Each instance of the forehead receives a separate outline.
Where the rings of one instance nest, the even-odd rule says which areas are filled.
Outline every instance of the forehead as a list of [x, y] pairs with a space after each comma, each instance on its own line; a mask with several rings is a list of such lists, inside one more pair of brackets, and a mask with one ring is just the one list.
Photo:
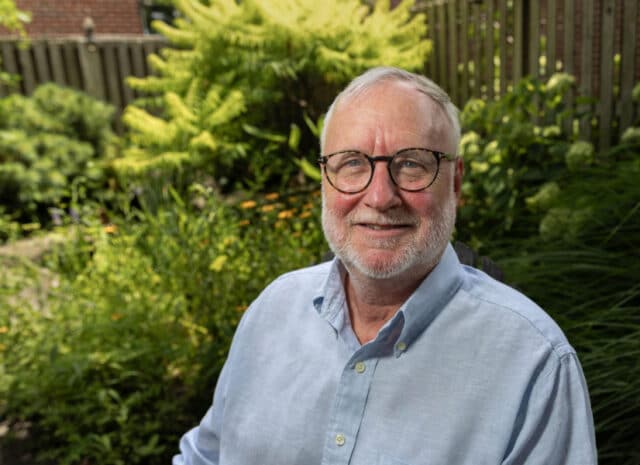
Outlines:
[[372, 151], [388, 152], [411, 146], [422, 146], [449, 153], [455, 150], [452, 127], [444, 109], [430, 97], [418, 90], [409, 83], [400, 81], [392, 81], [379, 83], [356, 94], [344, 96], [337, 103], [327, 128], [325, 153], [350, 148]]

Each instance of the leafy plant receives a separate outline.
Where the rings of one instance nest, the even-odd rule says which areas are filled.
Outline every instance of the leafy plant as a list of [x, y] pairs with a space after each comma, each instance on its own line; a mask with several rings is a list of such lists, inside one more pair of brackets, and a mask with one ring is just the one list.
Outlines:
[[391, 64], [415, 70], [422, 67], [432, 45], [424, 39], [425, 23], [423, 15], [410, 13], [412, 2], [406, 1], [391, 10], [388, 1], [379, 1], [373, 9], [357, 0], [315, 2], [311, 0], [286, 0], [250, 1], [216, 0], [206, 5], [196, 0], [177, 0], [176, 5], [182, 16], [173, 27], [159, 22], [154, 25], [173, 45], [150, 57], [157, 76], [142, 79], [131, 78], [128, 83], [151, 96], [147, 100], [126, 109], [123, 120], [131, 129], [132, 145], [113, 166], [124, 176], [144, 175], [149, 173], [201, 168], [213, 175], [219, 185], [226, 189], [242, 186], [279, 188], [291, 181], [297, 169], [291, 159], [294, 155], [285, 141], [297, 139], [298, 152], [312, 156], [316, 149], [316, 138], [308, 132], [304, 117], [317, 121], [338, 88], [360, 72], [374, 65]]
[[[1, 275], [0, 284], [0, 413], [11, 425], [29, 423], [33, 449], [42, 457], [62, 464], [95, 463], [110, 465], [127, 463], [152, 464], [167, 463], [175, 449], [179, 435], [196, 423], [209, 399], [237, 323], [247, 305], [268, 282], [286, 270], [316, 262], [325, 247], [319, 226], [318, 193], [301, 192], [288, 198], [275, 193], [229, 205], [221, 203], [210, 188], [194, 187], [187, 201], [168, 188], [162, 206], [154, 211], [132, 211], [135, 218], [105, 226], [98, 224], [82, 227], [47, 261], [54, 285], [42, 286], [41, 276], [15, 280]], [[44, 306], [17, 297], [34, 290], [43, 295]]]
[[512, 91], [491, 102], [472, 99], [465, 106], [461, 116], [464, 133], [460, 146], [467, 168], [463, 189], [463, 205], [460, 211], [458, 234], [461, 240], [470, 244], [477, 250], [481, 250], [489, 243], [512, 235], [528, 236], [537, 226], [541, 215], [533, 208], [529, 208], [525, 199], [533, 197], [543, 185], [551, 186], [567, 173], [567, 163], [578, 164], [589, 160], [564, 159], [576, 137], [571, 120], [575, 117], [572, 107], [567, 106], [565, 96], [574, 86], [574, 78], [565, 74], [556, 74], [546, 83], [530, 78], [526, 78], [517, 83]]
[[115, 152], [116, 139], [110, 127], [114, 109], [79, 92], [46, 83], [37, 88], [31, 98], [13, 94], [0, 101], [0, 203], [21, 222], [38, 221], [49, 222], [48, 209], [63, 202], [78, 201], [91, 195], [87, 192], [103, 185], [104, 179], [103, 160], [113, 156]]

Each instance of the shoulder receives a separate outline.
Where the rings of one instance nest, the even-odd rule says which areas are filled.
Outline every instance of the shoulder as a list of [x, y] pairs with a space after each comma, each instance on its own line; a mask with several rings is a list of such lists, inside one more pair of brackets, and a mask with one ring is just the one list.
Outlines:
[[265, 289], [266, 292], [270, 292], [284, 288], [293, 288], [299, 290], [311, 290], [316, 291], [321, 288], [329, 274], [332, 265], [331, 261], [316, 265], [291, 271], [283, 274], [278, 277], [269, 285]]
[[322, 295], [323, 290], [331, 270], [331, 263], [329, 262], [292, 271], [282, 274], [267, 285], [252, 303], [243, 316], [243, 320], [260, 320], [277, 318], [281, 325], [286, 323], [285, 319], [290, 319], [297, 314], [305, 314], [314, 308], [314, 300]]
[[549, 314], [527, 296], [515, 289], [489, 276], [480, 270], [467, 266], [463, 266], [464, 274], [464, 279], [461, 291], [478, 315], [493, 319], [499, 330], [511, 332], [521, 338], [524, 345], [528, 342], [532, 345], [546, 345], [559, 359], [569, 355], [575, 356], [575, 352], [562, 330]]

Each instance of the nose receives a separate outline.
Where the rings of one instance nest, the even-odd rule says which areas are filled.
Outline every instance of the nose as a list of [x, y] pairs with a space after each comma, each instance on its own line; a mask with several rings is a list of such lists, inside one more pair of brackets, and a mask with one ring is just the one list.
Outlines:
[[388, 161], [376, 161], [375, 167], [371, 181], [365, 192], [363, 200], [367, 206], [380, 211], [385, 211], [401, 204], [401, 199], [399, 193], [399, 189], [395, 184], [391, 178], [388, 169]]

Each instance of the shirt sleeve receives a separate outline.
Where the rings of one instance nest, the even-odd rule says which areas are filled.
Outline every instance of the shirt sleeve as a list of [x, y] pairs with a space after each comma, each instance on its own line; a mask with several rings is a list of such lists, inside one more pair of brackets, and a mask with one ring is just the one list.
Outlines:
[[226, 395], [227, 375], [229, 361], [227, 361], [224, 366], [219, 376], [214, 395], [213, 402], [198, 426], [185, 433], [179, 443], [180, 454], [173, 456], [172, 465], [219, 465], [220, 441], [220, 433]]
[[567, 352], [547, 366], [537, 378], [533, 380], [524, 396], [510, 443], [503, 465], [597, 465], [597, 456], [593, 420], [588, 392], [582, 369], [573, 350]]

